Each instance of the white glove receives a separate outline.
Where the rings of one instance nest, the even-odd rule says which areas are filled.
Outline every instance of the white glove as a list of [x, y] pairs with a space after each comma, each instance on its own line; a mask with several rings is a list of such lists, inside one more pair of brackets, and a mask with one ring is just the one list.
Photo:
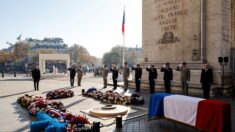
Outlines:
[[150, 64], [147, 68], [151, 68]]
[[182, 63], [180, 63], [179, 65], [180, 69], [182, 67]]
[[166, 68], [166, 65], [164, 63], [163, 68]]

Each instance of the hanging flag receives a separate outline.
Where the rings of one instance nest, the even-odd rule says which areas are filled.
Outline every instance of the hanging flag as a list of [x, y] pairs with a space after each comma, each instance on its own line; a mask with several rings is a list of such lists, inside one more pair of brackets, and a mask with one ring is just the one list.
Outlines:
[[125, 28], [125, 8], [123, 14], [122, 29], [122, 33], [124, 36]]

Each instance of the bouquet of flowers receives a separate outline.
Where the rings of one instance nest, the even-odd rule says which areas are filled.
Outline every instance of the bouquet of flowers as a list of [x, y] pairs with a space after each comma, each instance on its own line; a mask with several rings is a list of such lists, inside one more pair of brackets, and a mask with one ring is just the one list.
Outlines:
[[30, 126], [31, 131], [35, 131], [48, 130], [52, 131], [61, 129], [65, 129], [65, 125], [68, 132], [72, 131], [75, 132], [91, 132], [91, 125], [87, 118], [85, 116], [77, 115], [72, 115], [71, 113], [67, 113], [65, 108], [64, 107], [63, 103], [59, 101], [49, 101], [40, 96], [32, 96], [27, 95], [17, 98], [17, 102], [21, 104], [23, 107], [27, 107], [31, 115], [37, 115], [38, 121], [33, 122]]
[[85, 93], [84, 95], [90, 97], [97, 99], [98, 99], [103, 102], [108, 103], [114, 104], [127, 105], [131, 104], [134, 105], [139, 105], [144, 104], [144, 98], [140, 95], [136, 93], [134, 93], [130, 96], [125, 96], [111, 90], [109, 90], [104, 93], [100, 91], [96, 91], [98, 90], [95, 88], [89, 88]]
[[30, 96], [27, 94], [25, 94], [25, 95], [18, 98], [17, 101], [22, 107], [27, 108], [30, 104], [32, 100], [32, 96]]
[[49, 101], [48, 103], [48, 107], [49, 107], [65, 112], [66, 110], [66, 109], [61, 101]]
[[30, 113], [31, 114], [35, 116], [37, 112], [42, 111], [43, 111], [47, 108], [47, 104], [48, 105], [46, 100], [38, 100], [34, 102], [33, 102], [29, 105], [28, 109]]
[[64, 116], [65, 120], [69, 123], [68, 124], [66, 127], [67, 131], [80, 132], [91, 132], [91, 125], [87, 118], [85, 116], [77, 115], [67, 114]]
[[121, 97], [117, 99], [117, 104], [126, 105], [130, 104], [129, 103], [130, 97], [126, 96], [121, 96]]
[[95, 99], [99, 99], [103, 96], [103, 92], [99, 91], [95, 91], [91, 93], [91, 97]]
[[75, 96], [74, 95], [74, 92], [71, 90], [60, 89], [56, 90], [50, 91], [46, 94], [46, 98], [49, 99], [65, 98], [66, 98]]

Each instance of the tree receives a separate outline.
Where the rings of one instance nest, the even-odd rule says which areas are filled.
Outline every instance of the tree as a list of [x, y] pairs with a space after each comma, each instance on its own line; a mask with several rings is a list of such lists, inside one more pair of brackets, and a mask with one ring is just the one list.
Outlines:
[[17, 60], [21, 60], [27, 57], [29, 49], [31, 48], [30, 44], [22, 42], [22, 41], [15, 43], [13, 53], [16, 57]]
[[[103, 56], [102, 61], [104, 64], [111, 65], [111, 64], [122, 65], [122, 57], [123, 51], [122, 46], [116, 46], [112, 48], [110, 52], [106, 52]], [[136, 48], [125, 48], [125, 61], [127, 61], [129, 65], [133, 65], [137, 63], [137, 55]]]
[[113, 51], [108, 52], [103, 55], [103, 59], [102, 60], [104, 64], [110, 65], [114, 64], [119, 65], [121, 64], [122, 60], [120, 52], [112, 50]]
[[127, 61], [129, 65], [135, 65], [137, 62], [137, 54], [135, 49], [132, 49], [128, 52], [127, 53], [126, 57], [127, 55], [126, 59], [127, 57], [126, 61]]
[[76, 63], [80, 65], [83, 64], [90, 62], [89, 59], [90, 59], [90, 55], [86, 48], [80, 45], [76, 44], [74, 44], [74, 45], [68, 48], [68, 52], [70, 56], [71, 61], [72, 63]]

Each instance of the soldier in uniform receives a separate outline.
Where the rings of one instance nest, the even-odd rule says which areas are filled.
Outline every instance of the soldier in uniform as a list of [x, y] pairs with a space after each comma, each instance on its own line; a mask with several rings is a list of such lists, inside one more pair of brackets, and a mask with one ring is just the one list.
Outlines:
[[137, 64], [137, 67], [132, 67], [132, 70], [135, 70], [135, 78], [136, 88], [136, 92], [140, 92], [140, 88], [142, 73], [142, 68], [140, 68], [140, 64]]
[[32, 76], [34, 83], [34, 87], [35, 91], [38, 91], [39, 89], [39, 83], [41, 76], [40, 71], [37, 65], [32, 71]]
[[77, 85], [80, 86], [81, 86], [81, 82], [83, 75], [83, 71], [81, 66], [82, 65], [78, 66], [77, 73]]
[[178, 66], [176, 70], [181, 71], [181, 75], [180, 78], [182, 86], [182, 93], [186, 95], [188, 95], [188, 83], [190, 80], [190, 69], [186, 66], [186, 62], [183, 62], [182, 65]]
[[129, 67], [128, 66], [126, 61], [124, 64], [123, 70], [123, 74], [124, 86], [125, 92], [127, 90], [128, 86], [128, 80], [130, 73]]
[[109, 71], [107, 67], [107, 65], [104, 65], [103, 71], [102, 76], [103, 74], [104, 87], [102, 88], [106, 88], [107, 86], [107, 79]]
[[158, 75], [157, 71], [154, 67], [154, 65], [151, 65], [150, 69], [148, 66], [146, 69], [149, 73], [149, 78], [148, 76], [150, 88], [150, 94], [154, 94], [155, 90], [155, 83]]

